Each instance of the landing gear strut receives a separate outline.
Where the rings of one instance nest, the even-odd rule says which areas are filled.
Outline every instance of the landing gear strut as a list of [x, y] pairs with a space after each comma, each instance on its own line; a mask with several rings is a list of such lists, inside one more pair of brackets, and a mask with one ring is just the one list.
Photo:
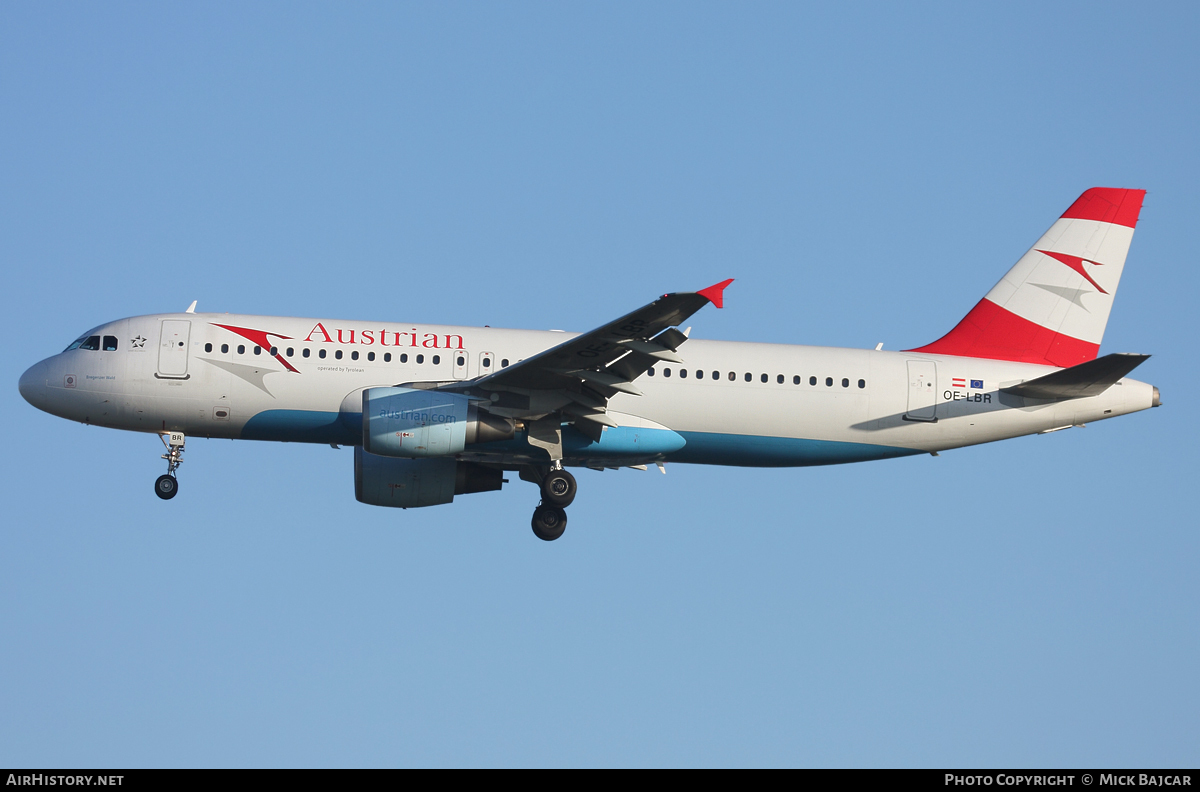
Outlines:
[[160, 438], [166, 447], [168, 452], [160, 457], [168, 462], [168, 472], [157, 478], [155, 484], [155, 492], [158, 497], [164, 500], [168, 500], [174, 497], [178, 491], [178, 485], [175, 472], [182, 463], [182, 456], [186, 439], [183, 433], [178, 432], [162, 433]]

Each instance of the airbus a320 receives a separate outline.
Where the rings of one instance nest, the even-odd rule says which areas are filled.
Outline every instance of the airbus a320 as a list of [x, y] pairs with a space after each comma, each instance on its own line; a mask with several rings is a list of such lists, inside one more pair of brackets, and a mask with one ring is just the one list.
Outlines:
[[541, 497], [531, 520], [534, 535], [549, 542], [562, 536], [578, 483], [568, 468], [612, 469], [681, 463], [758, 467], [829, 465], [923, 454], [1070, 427], [1159, 406], [1159, 389], [1126, 377], [1147, 355], [1098, 352], [1145, 195], [1143, 190], [1093, 188], [1084, 192], [982, 300], [944, 337], [913, 350], [893, 351], [701, 340], [679, 327], [709, 303], [721, 309], [728, 280], [695, 292], [669, 294], [584, 334], [428, 324], [198, 313], [193, 310], [120, 319], [86, 331], [60, 353], [31, 366], [20, 378], [20, 393], [36, 408], [71, 421], [160, 435], [167, 469], [153, 487], [167, 501], [178, 493], [177, 475], [188, 436], [353, 446], [355, 496], [368, 505], [408, 508], [449, 504], [456, 496], [502, 489], [507, 470], [536, 485]]

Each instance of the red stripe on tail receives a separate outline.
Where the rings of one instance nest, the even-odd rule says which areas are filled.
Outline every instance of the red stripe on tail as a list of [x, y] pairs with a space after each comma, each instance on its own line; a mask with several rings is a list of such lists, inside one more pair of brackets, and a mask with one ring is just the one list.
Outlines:
[[907, 351], [1013, 361], [1057, 366], [1065, 368], [1095, 359], [1099, 350], [1099, 345], [1065, 335], [1020, 317], [984, 298], [949, 333], [931, 344]]
[[1111, 223], [1136, 228], [1146, 190], [1138, 190], [1114, 188], [1091, 188], [1083, 193], [1061, 217], [1065, 219], [1084, 219]]

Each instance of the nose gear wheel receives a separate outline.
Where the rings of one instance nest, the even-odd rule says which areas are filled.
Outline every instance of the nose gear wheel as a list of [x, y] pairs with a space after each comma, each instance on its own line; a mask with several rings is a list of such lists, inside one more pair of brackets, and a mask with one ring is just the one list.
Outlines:
[[155, 492], [158, 497], [164, 500], [174, 498], [178, 491], [178, 484], [176, 476], [176, 471], [182, 463], [182, 456], [184, 451], [185, 437], [182, 433], [172, 432], [159, 435], [168, 452], [160, 457], [168, 462], [167, 473], [157, 478], [155, 484]]
[[167, 474], [159, 476], [155, 483], [155, 492], [158, 497], [164, 500], [168, 500], [174, 497], [178, 491], [178, 484], [176, 479], [173, 475]]

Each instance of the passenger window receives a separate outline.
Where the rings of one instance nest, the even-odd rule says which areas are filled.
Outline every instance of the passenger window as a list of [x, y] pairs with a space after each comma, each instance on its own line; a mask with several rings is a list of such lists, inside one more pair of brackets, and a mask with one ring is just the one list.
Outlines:
[[318, 355], [320, 359], [325, 359], [327, 354], [327, 352], [325, 349], [321, 349], [318, 351]]
[[[456, 365], [461, 367], [461, 366], [465, 365], [465, 358], [460, 354], [456, 359]], [[485, 368], [487, 363], [486, 358], [484, 361]]]
[[763, 383], [767, 383], [769, 379], [767, 374], [763, 373], [762, 375], [761, 373], [760, 381]]
[[857, 384], [859, 389], [865, 389], [865, 380], [861, 379], [859, 379]]
[[278, 353], [278, 348], [273, 346], [270, 349], [270, 355], [275, 357]]
[[816, 386], [817, 384], [817, 378], [814, 376], [810, 376], [809, 381], [810, 386]]
[[697, 370], [695, 373], [695, 378], [699, 380], [702, 380], [704, 376], [704, 372], [701, 370]]
[[503, 359], [501, 362], [501, 367], [508, 367], [509, 363], [508, 359]]
[[843, 378], [841, 382], [842, 387], [844, 388], [848, 388], [850, 383], [849, 379], [847, 378]]
[[671, 372], [670, 368], [665, 367], [663, 370], [663, 376], [668, 378], [671, 376]]
[[262, 351], [262, 350], [261, 346], [256, 345], [253, 349], [253, 354], [256, 355], [260, 355]]
[[832, 387], [833, 385], [833, 378], [831, 377], [827, 377], [825, 383], [827, 387]]
[[423, 364], [424, 362], [424, 355], [419, 353], [416, 357], [416, 363], [419, 364]]
[[343, 350], [339, 349], [335, 351], [335, 359], [341, 360], [343, 357]]
[[376, 358], [376, 354], [372, 351], [368, 353], [367, 358], [369, 362], [373, 362]]
[[85, 350], [99, 350], [101, 341], [100, 336], [90, 336], [83, 342], [79, 348]]
[[286, 354], [289, 358], [294, 356], [294, 348], [289, 347], [286, 352]]
[[798, 374], [793, 377], [793, 384], [796, 385], [800, 385], [801, 383], [801, 378]]
[[237, 354], [241, 355], [245, 353], [245, 346], [240, 344], [237, 348]]
[[405, 352], [400, 355], [400, 362], [403, 363], [407, 363], [408, 361], [408, 356]]
[[213, 348], [211, 343], [206, 343], [204, 347], [205, 352], [207, 353], [211, 353]]
[[440, 356], [436, 355], [435, 354], [432, 358], [431, 363], [434, 365], [439, 365], [440, 363]]
[[780, 374], [778, 375], [777, 376], [777, 384], [783, 384], [784, 382], [784, 375]]
[[655, 374], [655, 368], [651, 368], [646, 371], [647, 376], [653, 377]]
[[686, 378], [687, 376], [687, 370], [685, 369], [681, 369], [678, 375], [682, 378]]
[[386, 363], [390, 363], [392, 358], [392, 356], [390, 352], [384, 354], [384, 362]]
[[713, 370], [711, 376], [713, 380], [718, 380], [720, 379], [720, 375], [719, 371]]
[[310, 357], [310, 348], [306, 348], [302, 350], [302, 355], [305, 359], [306, 358]]
[[229, 352], [229, 348], [228, 344], [222, 344], [221, 347], [221, 352], [222, 354], [226, 354]]
[[731, 381], [735, 381], [736, 379], [736, 373], [732, 371], [731, 370], [728, 374], [728, 380]]
[[[491, 368], [491, 358], [486, 357], [482, 359], [482, 364], [484, 368]], [[462, 365], [462, 363], [459, 364]]]
[[358, 360], [359, 356], [359, 354], [357, 350], [351, 352], [351, 359], [354, 360]]
[[752, 379], [752, 374], [748, 372], [747, 371], [744, 375], [744, 380], [747, 382], [751, 382], [753, 378]]

